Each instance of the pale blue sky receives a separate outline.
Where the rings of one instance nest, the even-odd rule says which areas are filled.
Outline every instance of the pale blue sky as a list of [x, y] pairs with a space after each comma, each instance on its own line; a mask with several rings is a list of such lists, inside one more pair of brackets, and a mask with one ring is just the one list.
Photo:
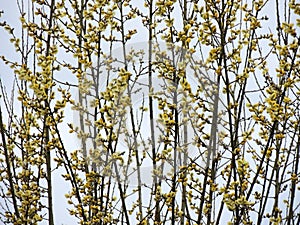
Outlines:
[[[66, 209], [68, 205], [64, 196], [70, 189], [69, 183], [64, 181], [61, 177], [62, 170], [57, 170], [53, 173], [53, 177], [56, 183], [53, 186], [54, 199], [55, 219], [55, 224], [59, 225], [63, 224], [66, 225], [70, 225], [74, 224], [75, 220], [68, 213]], [[19, 15], [17, 8], [16, 1], [6, 1], [2, 0], [0, 3], [0, 9], [4, 10], [4, 14], [0, 20], [2, 21], [6, 21], [15, 28], [16, 35], [20, 37], [20, 23], [18, 19]], [[18, 54], [13, 51], [13, 46], [9, 41], [9, 37], [3, 29], [0, 29], [1, 44], [0, 49], [0, 55], [5, 55], [8, 59], [13, 60], [19, 60]], [[13, 78], [13, 71], [9, 68], [0, 60], [0, 74], [2, 81], [6, 87], [8, 92], [10, 92], [12, 86]], [[275, 7], [273, 10], [274, 4], [270, 3], [268, 9], [266, 13], [270, 19], [269, 22], [264, 22], [263, 27], [266, 30], [270, 28], [275, 31], [274, 27]], [[66, 140], [71, 140], [66, 142], [68, 149], [75, 149], [79, 147], [78, 141], [74, 141], [74, 137], [70, 136], [67, 132], [62, 132], [66, 134]], [[138, 35], [130, 43], [145, 41], [145, 29], [141, 33], [138, 29]], [[72, 116], [68, 118], [69, 122], [74, 122], [73, 114], [69, 107], [65, 114], [70, 114]], [[275, 64], [270, 63], [269, 68], [274, 71]], [[134, 23], [128, 27], [130, 29], [135, 28]], [[68, 130], [66, 126], [61, 128], [67, 130]], [[60, 57], [64, 57], [63, 53]], [[145, 129], [145, 134], [147, 131]]]

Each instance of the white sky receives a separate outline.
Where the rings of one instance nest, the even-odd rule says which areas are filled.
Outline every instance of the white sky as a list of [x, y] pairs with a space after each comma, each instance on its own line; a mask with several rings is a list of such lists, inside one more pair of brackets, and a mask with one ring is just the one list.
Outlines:
[[[70, 216], [66, 210], [69, 206], [66, 202], [64, 195], [66, 193], [70, 190], [69, 183], [64, 181], [61, 177], [62, 170], [56, 170], [53, 174], [53, 178], [55, 182], [53, 186], [54, 201], [55, 217], [55, 224], [62, 225], [69, 225], [74, 224], [75, 220]], [[4, 10], [4, 13], [0, 21], [6, 21], [15, 28], [15, 31], [18, 37], [20, 32], [20, 23], [18, 19], [19, 15], [17, 8], [16, 1], [6, 1], [2, 0], [0, 3], [0, 9]], [[0, 29], [1, 46], [0, 47], [0, 55], [5, 55], [8, 59], [17, 61], [19, 59], [17, 54], [13, 51], [12, 52], [13, 47], [6, 33], [3, 29]], [[8, 92], [10, 92], [12, 86], [13, 78], [12, 70], [10, 69], [0, 60], [0, 76], [3, 82], [6, 87]], [[268, 9], [267, 13], [270, 19], [266, 28], [273, 27], [272, 16], [276, 14], [274, 14], [275, 9], [272, 9], [273, 4], [270, 3]], [[141, 33], [137, 26], [138, 34], [131, 42], [132, 43], [144, 41], [144, 37], [146, 37], [142, 31]], [[72, 140], [67, 143], [67, 149], [75, 149], [79, 147], [78, 142]], [[73, 114], [69, 107], [65, 114]], [[74, 121], [73, 117], [69, 117], [69, 122], [73, 123]], [[275, 65], [270, 64], [269, 66], [272, 71], [276, 68], [271, 68]], [[127, 28], [131, 29], [136, 26], [132, 25]], [[62, 129], [68, 130], [68, 127], [62, 127]], [[70, 138], [69, 134], [66, 134], [66, 138]], [[145, 133], [149, 132], [145, 129]], [[265, 27], [265, 24], [262, 25]]]

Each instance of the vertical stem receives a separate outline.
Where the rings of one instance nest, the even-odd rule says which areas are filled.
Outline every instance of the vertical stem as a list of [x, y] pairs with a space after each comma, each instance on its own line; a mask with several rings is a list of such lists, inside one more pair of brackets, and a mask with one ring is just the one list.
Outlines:
[[[177, 75], [176, 68], [175, 68], [175, 72], [173, 74], [173, 85], [175, 86], [174, 91], [173, 103], [174, 107], [172, 114], [175, 118], [174, 137], [174, 147], [173, 168], [172, 186], [171, 190], [173, 194], [172, 201], [172, 214], [171, 221], [172, 225], [176, 224], [175, 223], [176, 217], [175, 212], [176, 206], [175, 204], [176, 194], [177, 166], [177, 157], [178, 151], [177, 153], [177, 148], [179, 141], [179, 122], [178, 103], [178, 79]], [[174, 51], [172, 51], [173, 65], [175, 67], [175, 59]], [[171, 34], [173, 34], [172, 29], [171, 27]]]
[[[209, 156], [211, 155], [212, 164], [211, 167], [211, 185], [214, 185], [215, 176], [216, 172], [215, 164], [215, 160], [217, 148], [217, 135], [218, 129], [217, 131], [218, 123], [218, 115], [219, 95], [219, 90], [220, 76], [218, 76], [217, 79], [217, 87], [216, 93], [214, 93], [213, 113], [213, 118], [211, 126], [211, 134], [209, 142], [208, 151]], [[211, 205], [213, 198], [213, 196], [214, 192], [212, 188], [210, 188], [209, 195], [209, 202]], [[211, 207], [208, 212], [207, 219], [207, 224], [211, 224]], [[210, 161], [208, 159], [208, 167], [209, 165]]]
[[[138, 200], [139, 216], [139, 220], [142, 221], [143, 219], [142, 203], [141, 176], [140, 166], [141, 166], [138, 149], [137, 136], [138, 134], [136, 130], [136, 126], [134, 121], [134, 117], [133, 108], [131, 104], [130, 109], [130, 117], [133, 135], [134, 141], [134, 147], [136, 162], [137, 170], [138, 188], [137, 186], [138, 192]], [[122, 43], [124, 62], [126, 72], [128, 69], [128, 63], [126, 57], [126, 45], [124, 21], [123, 8], [123, 4], [121, 3], [119, 7], [121, 19], [120, 18], [121, 26]], [[129, 99], [131, 99], [131, 93], [129, 85], [129, 81], [130, 79], [128, 77], [127, 86], [127, 91]], [[123, 196], [122, 199], [123, 207], [126, 207], [125, 200]], [[128, 214], [129, 213], [125, 212], [126, 219], [128, 219]], [[119, 181], [119, 187], [120, 191], [122, 191], [121, 187]]]
[[[189, 148], [188, 143], [188, 134], [187, 123], [184, 123], [183, 126], [183, 152], [183, 166], [184, 166], [182, 187], [181, 202], [181, 207], [182, 215], [180, 219], [180, 224], [183, 225], [184, 225], [185, 219], [185, 211], [187, 206], [186, 201], [187, 197], [186, 196], [186, 184], [184, 179], [185, 179], [187, 175], [187, 171], [185, 168], [186, 165], [187, 167], [188, 153]], [[187, 0], [184, 0], [183, 5], [183, 25], [184, 27], [187, 23]], [[181, 61], [185, 59], [186, 50], [187, 50], [189, 46], [183, 42], [182, 44], [183, 46], [183, 53], [181, 56]], [[183, 115], [184, 120], [187, 116], [188, 116], [186, 111], [184, 110]], [[185, 80], [186, 78], [186, 70], [185, 72]]]
[[[288, 225], [292, 225], [290, 224], [294, 221], [293, 218], [293, 209], [296, 192], [296, 180], [294, 179], [292, 179], [291, 192], [291, 201], [289, 205], [288, 219], [287, 224]], [[299, 165], [300, 149], [300, 129], [298, 132], [298, 139], [296, 149], [297, 147], [296, 156], [294, 162], [295, 162], [294, 169], [294, 174], [298, 174]], [[298, 128], [299, 130], [299, 126], [298, 124]], [[295, 224], [299, 224], [299, 222]]]
[[[149, 93], [152, 92], [153, 87], [152, 80], [152, 62], [153, 40], [153, 30], [152, 26], [153, 22], [153, 0], [148, 0], [149, 6], [149, 25], [148, 30], [149, 28], [148, 39], [149, 44], [148, 55], [148, 77]], [[149, 96], [149, 103], [150, 125], [151, 139], [152, 159], [153, 171], [157, 171], [156, 154], [156, 148], [154, 122], [154, 112], [153, 101], [153, 97], [150, 93]], [[154, 220], [155, 222], [159, 222], [161, 221], [160, 214], [160, 199], [156, 199], [155, 202], [155, 211]], [[156, 175], [153, 176], [154, 190], [154, 196], [157, 192], [158, 188], [159, 185], [158, 180]]]
[[17, 201], [16, 197], [14, 184], [13, 179], [13, 175], [11, 170], [11, 166], [9, 154], [7, 147], [5, 134], [6, 130], [5, 130], [2, 118], [2, 108], [0, 103], [0, 122], [1, 136], [3, 148], [4, 149], [5, 161], [7, 168], [8, 179], [9, 181], [10, 190], [12, 197], [13, 204], [16, 217], [19, 218], [20, 218], [20, 214], [18, 208]]
[[[51, 154], [50, 149], [46, 148], [45, 147], [46, 153], [46, 169], [47, 173], [48, 203], [49, 220], [48, 224], [50, 225], [54, 225], [53, 201], [52, 185], [51, 158]], [[48, 114], [46, 114], [44, 118], [45, 139], [45, 143], [47, 146], [50, 139], [50, 129], [48, 125], [46, 125], [46, 120], [48, 116]], [[49, 25], [48, 29], [51, 30], [52, 26], [55, 2], [55, 0], [51, 0], [50, 11], [49, 21]], [[49, 54], [51, 43], [51, 33], [48, 33], [46, 45], [46, 58]], [[49, 97], [45, 106], [45, 108], [50, 106]], [[46, 90], [46, 94], [49, 94], [49, 90]]]

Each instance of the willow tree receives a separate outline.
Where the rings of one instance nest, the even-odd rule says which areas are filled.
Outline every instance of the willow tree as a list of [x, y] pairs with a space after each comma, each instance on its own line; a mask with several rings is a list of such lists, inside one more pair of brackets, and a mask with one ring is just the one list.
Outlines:
[[[6, 224], [56, 224], [64, 220], [55, 215], [60, 206], [54, 201], [53, 189], [58, 182], [53, 175], [56, 171], [63, 171], [61, 175], [70, 189], [65, 195], [68, 205], [66, 212], [80, 224], [299, 224], [299, 158], [300, 154], [299, 95], [299, 50], [300, 3], [262, 0], [253, 1], [149, 0], [144, 1], [124, 0], [80, 0], [33, 0], [28, 2], [16, 0], [16, 8], [20, 16], [20, 27], [11, 27], [9, 16], [1, 20], [0, 24], [6, 32], [2, 37], [10, 40], [18, 58], [14, 60], [7, 57], [7, 52], [1, 52], [2, 61], [10, 67], [10, 73], [1, 75], [2, 84], [11, 82], [11, 91], [2, 85], [0, 116], [1, 140], [0, 150], [1, 190], [0, 220]], [[69, 143], [78, 141], [78, 148]], [[1, 16], [11, 13], [4, 11]]]

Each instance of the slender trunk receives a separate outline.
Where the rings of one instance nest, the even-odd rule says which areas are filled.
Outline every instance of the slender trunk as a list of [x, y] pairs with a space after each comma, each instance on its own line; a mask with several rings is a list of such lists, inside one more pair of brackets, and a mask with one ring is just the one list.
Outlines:
[[[49, 220], [48, 224], [50, 225], [54, 225], [53, 201], [52, 184], [52, 180], [51, 157], [51, 153], [50, 149], [46, 148], [45, 147], [46, 161], [47, 180], [48, 204]], [[50, 115], [46, 114], [44, 118], [44, 125], [45, 143], [44, 143], [47, 147], [49, 140], [50, 142], [50, 129], [48, 125], [46, 125], [46, 121], [48, 116]], [[54, 5], [55, 7], [55, 0], [51, 0], [50, 10], [49, 23], [49, 24], [48, 28], [50, 32], [52, 28], [54, 9], [55, 10]], [[52, 34], [48, 33], [46, 45], [46, 57], [48, 56], [50, 52], [51, 42], [51, 35]], [[45, 110], [50, 104], [50, 98], [46, 99], [47, 102], [45, 106]], [[48, 95], [50, 90], [46, 90], [46, 93], [48, 97]], [[50, 75], [53, 76], [53, 74]]]

